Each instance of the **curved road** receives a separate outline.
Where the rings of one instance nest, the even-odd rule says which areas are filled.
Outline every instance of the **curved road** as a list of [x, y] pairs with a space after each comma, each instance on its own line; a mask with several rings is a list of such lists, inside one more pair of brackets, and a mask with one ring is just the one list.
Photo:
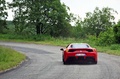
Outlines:
[[61, 59], [62, 55], [60, 50], [58, 50], [62, 47], [54, 46], [44, 45], [32, 44], [14, 43], [4, 42], [0, 42], [0, 45], [3, 45], [8, 46], [22, 53], [23, 53], [27, 56], [28, 56], [30, 60], [29, 60], [24, 64], [20, 67], [16, 69], [6, 73], [0, 75], [0, 79], [120, 79], [120, 56], [108, 55], [109, 54], [99, 53], [98, 65], [91, 65], [77, 64], [63, 65]]

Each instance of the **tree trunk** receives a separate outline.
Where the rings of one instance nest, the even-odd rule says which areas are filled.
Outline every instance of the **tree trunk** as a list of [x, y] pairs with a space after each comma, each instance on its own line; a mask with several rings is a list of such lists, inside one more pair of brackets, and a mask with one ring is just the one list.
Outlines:
[[40, 25], [38, 23], [36, 26], [36, 33], [37, 35], [40, 34]]

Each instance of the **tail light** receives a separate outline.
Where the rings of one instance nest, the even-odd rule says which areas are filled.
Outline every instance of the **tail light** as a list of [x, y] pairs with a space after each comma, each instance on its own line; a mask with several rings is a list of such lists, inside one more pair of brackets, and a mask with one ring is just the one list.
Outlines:
[[93, 52], [93, 49], [70, 49], [65, 51], [69, 52], [73, 52], [78, 51], [89, 52]]
[[91, 49], [87, 49], [88, 52], [93, 52], [93, 50]]

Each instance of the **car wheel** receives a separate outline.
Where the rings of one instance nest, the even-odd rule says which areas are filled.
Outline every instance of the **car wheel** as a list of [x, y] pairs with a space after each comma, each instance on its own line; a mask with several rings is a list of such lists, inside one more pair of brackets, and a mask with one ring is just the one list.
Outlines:
[[68, 62], [64, 60], [64, 56], [63, 55], [62, 60], [64, 65], [68, 64], [66, 63]]
[[94, 61], [94, 64], [97, 64], [97, 61]]
[[64, 61], [63, 60], [63, 64], [66, 65], [68, 63]]

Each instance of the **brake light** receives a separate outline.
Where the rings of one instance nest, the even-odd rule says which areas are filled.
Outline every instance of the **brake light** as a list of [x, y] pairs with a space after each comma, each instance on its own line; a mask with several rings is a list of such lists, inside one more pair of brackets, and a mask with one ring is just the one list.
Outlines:
[[88, 52], [93, 52], [93, 49], [68, 49], [70, 50], [66, 50], [66, 52], [73, 52], [77, 51]]
[[73, 49], [69, 49], [68, 53], [69, 52], [73, 52], [77, 50]]
[[93, 50], [91, 49], [87, 49], [88, 52], [93, 52]]

